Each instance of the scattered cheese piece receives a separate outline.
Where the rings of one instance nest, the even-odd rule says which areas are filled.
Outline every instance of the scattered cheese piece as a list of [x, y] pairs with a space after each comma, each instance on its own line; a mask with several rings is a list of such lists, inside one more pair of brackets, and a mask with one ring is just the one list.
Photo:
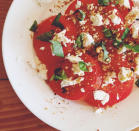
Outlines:
[[119, 25], [121, 22], [121, 18], [116, 15], [117, 11], [118, 10], [114, 9], [112, 14], [110, 15], [109, 16], [109, 17], [114, 24], [115, 25]]
[[129, 0], [119, 0], [119, 3], [120, 5], [130, 9], [130, 4]]
[[81, 24], [79, 25], [85, 25], [87, 21], [83, 20], [78, 22]]
[[109, 19], [105, 19], [104, 23], [105, 25], [109, 25], [110, 23]]
[[68, 54], [65, 58], [66, 60], [67, 58], [70, 62], [75, 63], [77, 63], [81, 61], [83, 61], [80, 57], [76, 55], [76, 56]]
[[76, 7], [76, 9], [80, 8], [82, 4], [83, 3], [79, 0], [77, 0], [77, 3], [75, 7]]
[[122, 83], [128, 81], [129, 79], [130, 81], [133, 76], [133, 73], [130, 68], [123, 67], [122, 66], [118, 75], [119, 82], [120, 80]]
[[87, 47], [86, 48], [91, 46], [93, 44], [94, 46], [95, 43], [93, 37], [88, 33], [82, 33], [83, 35], [83, 47]]
[[94, 94], [94, 99], [96, 100], [100, 100], [102, 104], [103, 105], [104, 105], [109, 102], [109, 98], [110, 98], [109, 94], [101, 90], [97, 90], [93, 92]]
[[45, 47], [40, 47], [40, 50], [44, 51], [45, 49]]
[[104, 82], [102, 85], [102, 87], [106, 86], [110, 84], [113, 84], [115, 82], [116, 74], [115, 72], [108, 72], [103, 82]]
[[139, 40], [139, 24], [135, 23], [132, 25], [132, 37], [136, 39], [138, 38]]
[[61, 83], [61, 88], [74, 85], [79, 84], [80, 84], [80, 82], [84, 81], [84, 78], [82, 77], [80, 77], [74, 80], [71, 79], [73, 78], [68, 78], [63, 80]]
[[94, 26], [99, 26], [103, 25], [103, 20], [102, 22], [103, 18], [102, 15], [98, 14], [100, 13], [95, 14], [93, 13], [90, 18], [90, 19], [93, 23]]
[[85, 75], [84, 71], [81, 70], [79, 66], [79, 63], [75, 63], [77, 64], [72, 64], [72, 71], [75, 73], [73, 74], [77, 74], [79, 76], [84, 76]]
[[83, 88], [81, 88], [81, 92], [84, 93], [85, 93], [85, 89]]
[[88, 4], [87, 7], [88, 10], [92, 11], [94, 7], [93, 2], [92, 4]]
[[126, 52], [127, 50], [128, 49], [124, 46], [122, 46], [122, 47], [118, 49], [118, 54], [122, 54]]
[[54, 36], [53, 40], [56, 41], [61, 42], [59, 43], [63, 42], [64, 46], [67, 47], [67, 45], [65, 44], [69, 43], [73, 43], [73, 41], [69, 39], [65, 36], [66, 33], [66, 29], [64, 29], [64, 30], [58, 33]]

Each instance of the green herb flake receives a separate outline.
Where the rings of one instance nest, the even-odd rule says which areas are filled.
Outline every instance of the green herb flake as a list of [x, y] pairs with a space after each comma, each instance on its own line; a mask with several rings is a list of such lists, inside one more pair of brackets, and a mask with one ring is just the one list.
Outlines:
[[105, 6], [109, 5], [110, 1], [108, 0], [98, 0], [98, 2], [100, 5]]
[[53, 43], [52, 44], [52, 50], [53, 54], [60, 57], [64, 57], [64, 54], [62, 46], [60, 42], [51, 40], [49, 42]]
[[77, 14], [77, 18], [79, 21], [83, 21], [84, 20], [86, 16], [85, 12], [83, 12], [83, 11], [79, 9], [80, 10], [76, 10], [74, 14]]
[[52, 25], [53, 25], [60, 28], [62, 31], [64, 29], [64, 25], [59, 21], [61, 17], [61, 13], [59, 13], [56, 17], [52, 23]]
[[49, 31], [51, 32], [47, 32], [43, 34], [42, 34], [36, 38], [38, 39], [45, 42], [49, 42], [49, 40], [51, 40], [54, 34], [54, 30]]
[[105, 61], [109, 59], [109, 53], [106, 48], [104, 44], [102, 44], [102, 48], [104, 52], [104, 59], [103, 57], [104, 61]]
[[55, 80], [55, 81], [62, 80], [66, 79], [67, 77], [67, 76], [64, 70], [61, 69], [63, 68], [56, 68], [54, 72], [54, 74], [50, 79], [50, 81]]
[[77, 47], [79, 48], [83, 48], [83, 39], [84, 35], [82, 34], [80, 34], [77, 38], [75, 42]]
[[88, 72], [87, 65], [85, 62], [81, 61], [80, 60], [79, 65], [80, 70], [85, 71], [83, 72]]
[[124, 40], [127, 36], [130, 30], [128, 29], [130, 28], [126, 28], [121, 38], [121, 40]]
[[133, 51], [134, 52], [139, 53], [139, 45], [131, 46], [133, 45], [124, 44], [125, 47]]
[[135, 83], [138, 88], [139, 86], [139, 78]]
[[37, 28], [38, 28], [38, 24], [36, 20], [35, 20], [31, 27], [30, 26], [30, 31], [35, 32], [36, 32]]
[[103, 31], [105, 37], [107, 38], [111, 38], [112, 36], [112, 31], [109, 29], [105, 28]]

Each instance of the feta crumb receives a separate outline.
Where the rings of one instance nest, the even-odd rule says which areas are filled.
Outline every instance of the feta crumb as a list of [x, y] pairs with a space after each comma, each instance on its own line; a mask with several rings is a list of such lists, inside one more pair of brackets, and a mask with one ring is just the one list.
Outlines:
[[115, 99], [119, 100], [120, 98], [119, 99], [119, 94], [117, 92], [117, 98]]
[[45, 49], [45, 47], [40, 47], [40, 50], [44, 51]]
[[70, 62], [75, 63], [77, 63], [81, 61], [83, 61], [80, 57], [76, 55], [76, 56], [68, 54], [65, 58], [66, 60], [67, 58]]
[[88, 10], [91, 11], [92, 11], [94, 7], [93, 2], [92, 4], [88, 4], [87, 7]]
[[82, 77], [80, 77], [74, 80], [71, 79], [73, 78], [68, 78], [63, 80], [61, 83], [61, 88], [69, 86], [74, 86], [72, 85], [80, 84], [80, 82], [84, 81], [84, 78]]
[[76, 9], [80, 8], [82, 4], [83, 3], [79, 0], [77, 0], [77, 4], [75, 5]]
[[73, 41], [69, 39], [65, 36], [66, 33], [66, 29], [64, 29], [64, 30], [58, 33], [54, 36], [53, 40], [56, 41], [61, 42], [59, 43], [63, 42], [64, 46], [67, 47], [67, 45], [65, 44], [69, 43], [73, 43]]
[[83, 94], [85, 91], [85, 90], [86, 89], [82, 88], [80, 89]]
[[129, 0], [119, 0], [119, 4], [122, 6], [126, 6], [125, 7], [130, 9], [130, 4]]
[[79, 76], [84, 76], [85, 75], [84, 71], [81, 70], [79, 66], [79, 63], [74, 63], [76, 64], [72, 64], [72, 69], [73, 73], [78, 75]]
[[103, 19], [102, 14], [101, 16], [98, 12], [97, 14], [92, 14], [90, 18], [90, 19], [93, 23], [94, 26], [99, 26], [103, 25], [103, 20], [102, 22]]
[[104, 23], [105, 25], [109, 25], [110, 23], [109, 19], [105, 19]]
[[103, 82], [102, 87], [106, 86], [110, 84], [113, 84], [115, 82], [116, 74], [115, 72], [108, 72]]
[[132, 8], [132, 9], [127, 15], [125, 18], [125, 23], [127, 27], [131, 25], [132, 23], [133, 25], [133, 23], [139, 15], [139, 8], [135, 7], [136, 8]]
[[135, 23], [132, 25], [132, 37], [136, 39], [139, 38], [139, 24]]
[[118, 49], [118, 54], [122, 54], [126, 52], [127, 50], [128, 49], [124, 46], [122, 46], [122, 47]]
[[133, 73], [130, 68], [123, 67], [122, 66], [118, 75], [119, 82], [120, 80], [122, 83], [128, 81], [129, 79], [130, 81], [133, 76]]
[[93, 44], [94, 46], [95, 43], [93, 37], [88, 33], [82, 33], [83, 35], [83, 47], [87, 47], [86, 48], [91, 46]]
[[79, 25], [85, 25], [87, 21], [83, 20], [78, 22], [81, 24]]
[[109, 98], [110, 98], [109, 94], [101, 90], [97, 90], [93, 92], [94, 94], [94, 99], [96, 100], [100, 100], [102, 104], [103, 105], [104, 105], [109, 102]]
[[121, 22], [121, 18], [116, 15], [117, 11], [118, 10], [114, 9], [112, 14], [110, 15], [109, 16], [109, 17], [114, 24], [115, 25], [119, 25]]

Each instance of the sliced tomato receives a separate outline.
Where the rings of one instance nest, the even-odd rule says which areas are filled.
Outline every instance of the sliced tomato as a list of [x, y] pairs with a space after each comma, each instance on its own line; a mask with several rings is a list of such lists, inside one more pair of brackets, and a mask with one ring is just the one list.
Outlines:
[[[80, 78], [83, 79], [79, 84], [72, 85], [70, 86], [66, 86], [62, 88], [61, 87], [61, 80], [57, 81], [54, 80], [50, 81], [50, 80], [47, 82], [50, 86], [53, 91], [57, 94], [64, 98], [75, 100], [81, 99], [83, 97], [91, 90], [98, 88], [101, 84], [102, 79], [101, 74], [101, 70], [99, 64], [91, 57], [85, 54], [84, 54], [81, 56], [82, 60], [86, 63], [88, 63], [92, 66], [90, 67], [92, 71], [90, 72], [83, 72], [85, 73], [84, 76], [80, 76], [74, 73], [72, 69], [72, 63], [70, 61], [66, 60], [64, 62], [62, 66], [62, 68], [65, 72], [68, 78], [71, 78], [72, 80], [71, 82]], [[85, 91], [82, 91], [83, 90]]]
[[[132, 66], [133, 65], [129, 62], [127, 56], [123, 61], [122, 56], [123, 55], [125, 54], [118, 54], [116, 49], [112, 46], [108, 44], [107, 46], [107, 50], [109, 51], [111, 59], [111, 63], [107, 64], [101, 63], [103, 71], [103, 77], [102, 84], [99, 89], [93, 91], [89, 93], [86, 99], [87, 102], [92, 105], [98, 107], [103, 107], [112, 106], [120, 101], [121, 101], [127, 97], [130, 93], [132, 90], [134, 82], [134, 78], [132, 77], [131, 79], [124, 82], [122, 82], [118, 79], [118, 75], [120, 71], [121, 67], [129, 68], [129, 70]], [[109, 96], [108, 101], [103, 103], [102, 100], [95, 100], [94, 93], [95, 95], [95, 91], [102, 91], [108, 95]], [[106, 84], [106, 82], [104, 82], [109, 80], [106, 80], [106, 77], [111, 77], [110, 73], [114, 73], [114, 76], [112, 78], [113, 82], [109, 84]], [[101, 98], [101, 93], [100, 96]], [[108, 98], [103, 98], [106, 99]], [[107, 97], [106, 95], [105, 97]]]

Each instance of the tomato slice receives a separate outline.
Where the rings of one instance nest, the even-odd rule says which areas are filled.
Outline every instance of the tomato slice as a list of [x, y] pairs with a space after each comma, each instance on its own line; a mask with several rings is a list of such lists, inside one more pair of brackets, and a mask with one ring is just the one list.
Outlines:
[[[117, 103], [121, 101], [127, 97], [131, 92], [133, 87], [134, 81], [133, 75], [129, 80], [125, 81], [124, 82], [119, 80], [118, 75], [121, 70], [122, 67], [129, 69], [131, 69], [131, 68], [133, 65], [129, 62], [127, 57], [123, 59], [122, 57], [124, 56], [121, 56], [126, 54], [118, 54], [116, 49], [110, 45], [108, 44], [106, 47], [110, 54], [111, 59], [111, 63], [107, 64], [101, 63], [102, 67], [102, 72], [103, 76], [102, 85], [96, 90], [92, 90], [94, 91], [90, 92], [86, 98], [86, 101], [90, 104], [96, 107], [104, 107], [104, 108], [108, 106], [112, 106]], [[95, 93], [96, 92], [100, 92], [99, 96], [100, 98], [96, 98]], [[103, 99], [105, 100], [101, 100], [101, 96], [102, 97], [105, 97]], [[109, 100], [105, 103], [104, 101], [106, 100]]]
[[85, 96], [89, 91], [94, 89], [95, 88], [99, 88], [99, 87], [101, 84], [102, 79], [101, 74], [101, 70], [99, 65], [98, 62], [91, 57], [85, 54], [84, 53], [81, 57], [81, 58], [84, 62], [89, 64], [91, 65], [89, 69], [90, 70], [92, 71], [88, 72], [84, 72], [84, 75], [82, 76], [77, 75], [79, 74], [74, 74], [72, 66], [73, 65], [69, 60], [65, 60], [62, 65], [61, 67], [65, 72], [67, 76], [67, 77], [72, 79], [71, 82], [78, 79], [82, 79], [79, 83], [63, 87], [62, 89], [61, 86], [62, 80], [57, 81], [53, 80], [52, 81], [48, 80], [47, 82], [48, 84], [54, 92], [64, 98], [70, 99], [73, 100], [78, 100]]

